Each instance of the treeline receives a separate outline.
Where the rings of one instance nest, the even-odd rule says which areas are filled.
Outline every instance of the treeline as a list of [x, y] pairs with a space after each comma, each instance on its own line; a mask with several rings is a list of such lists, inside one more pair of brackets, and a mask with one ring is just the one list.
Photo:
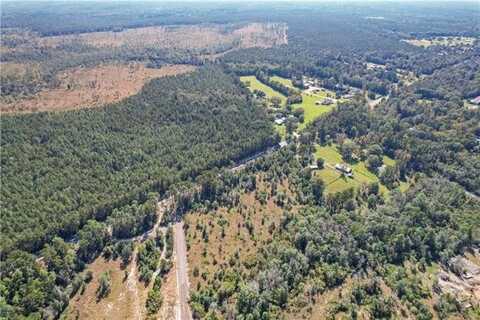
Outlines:
[[131, 204], [118, 208], [113, 209], [107, 220], [112, 229], [112, 235], [119, 239], [133, 237], [151, 229], [154, 225], [157, 219], [156, 207], [158, 199], [158, 195], [154, 193], [149, 193], [145, 202], [141, 204], [139, 204], [135, 201]]

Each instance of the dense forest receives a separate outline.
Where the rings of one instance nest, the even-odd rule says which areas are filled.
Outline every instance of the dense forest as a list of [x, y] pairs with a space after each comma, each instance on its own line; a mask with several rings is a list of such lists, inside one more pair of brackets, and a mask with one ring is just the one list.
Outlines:
[[175, 180], [193, 177], [203, 169], [225, 164], [255, 152], [273, 142], [271, 128], [266, 124], [262, 110], [249, 107], [246, 97], [238, 94], [239, 88], [231, 78], [217, 69], [207, 68], [192, 75], [155, 80], [145, 87], [141, 93], [119, 104], [106, 107], [101, 110], [51, 114], [47, 113], [6, 117], [2, 119], [3, 182], [2, 197], [4, 204], [2, 231], [3, 250], [15, 247], [30, 250], [38, 249], [50, 234], [60, 233], [65, 237], [72, 236], [86, 220], [95, 217], [102, 219], [118, 204], [124, 204], [139, 197], [142, 193], [151, 190], [162, 192]]

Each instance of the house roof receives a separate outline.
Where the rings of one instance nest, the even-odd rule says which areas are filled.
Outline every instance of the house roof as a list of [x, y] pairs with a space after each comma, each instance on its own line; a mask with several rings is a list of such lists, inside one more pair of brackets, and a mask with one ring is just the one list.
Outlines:
[[474, 103], [475, 104], [480, 104], [480, 96], [478, 96], [475, 98], [470, 100], [470, 102]]

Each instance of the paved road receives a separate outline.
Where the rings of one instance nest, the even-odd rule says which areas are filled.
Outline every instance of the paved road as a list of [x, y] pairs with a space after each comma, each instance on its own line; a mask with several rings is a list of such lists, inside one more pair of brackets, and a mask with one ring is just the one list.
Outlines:
[[174, 245], [176, 261], [177, 292], [176, 316], [176, 320], [191, 320], [192, 318], [191, 312], [189, 306], [189, 286], [187, 264], [187, 251], [184, 231], [183, 228], [183, 222], [178, 222], [173, 226], [174, 230]]

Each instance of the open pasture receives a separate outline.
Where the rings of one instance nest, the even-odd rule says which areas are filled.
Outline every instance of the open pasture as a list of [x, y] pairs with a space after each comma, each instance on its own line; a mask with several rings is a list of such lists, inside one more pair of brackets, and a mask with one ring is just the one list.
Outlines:
[[[357, 188], [363, 184], [367, 184], [376, 182], [380, 184], [380, 191], [387, 193], [388, 189], [381, 183], [377, 175], [366, 168], [364, 160], [348, 164], [353, 170], [353, 177], [347, 177], [342, 175], [339, 171], [334, 168], [337, 163], [342, 163], [344, 162], [341, 155], [337, 149], [337, 145], [333, 145], [329, 146], [316, 146], [315, 159], [322, 158], [325, 160], [324, 169], [317, 170], [315, 174], [321, 178], [325, 184], [327, 193], [333, 193], [345, 190], [352, 187]], [[392, 166], [395, 164], [395, 160], [384, 155], [383, 160], [384, 164]], [[405, 190], [407, 184], [402, 182], [400, 186], [400, 190]]]
[[259, 81], [255, 76], [243, 76], [239, 78], [241, 79], [240, 80], [247, 85], [252, 92], [255, 90], [259, 90], [265, 93], [266, 97], [270, 99], [274, 97], [280, 98], [282, 106], [285, 106], [287, 98], [284, 95]]

